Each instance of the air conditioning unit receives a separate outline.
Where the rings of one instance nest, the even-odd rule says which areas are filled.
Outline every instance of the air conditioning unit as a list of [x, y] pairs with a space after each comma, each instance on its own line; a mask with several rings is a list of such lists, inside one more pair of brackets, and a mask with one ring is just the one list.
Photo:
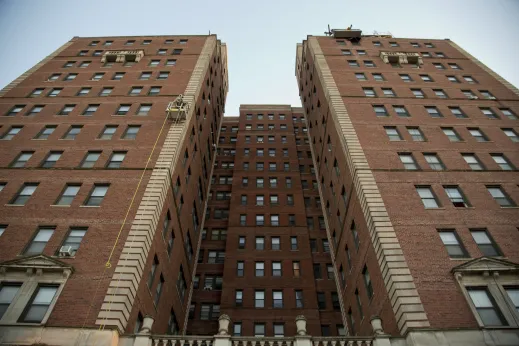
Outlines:
[[72, 247], [73, 246], [62, 246], [59, 251], [59, 256], [64, 257], [69, 257], [73, 256], [75, 252]]
[[479, 98], [476, 96], [469, 96], [469, 99], [473, 99], [474, 100]]
[[495, 97], [492, 96], [488, 97], [488, 99], [494, 100], [497, 98]]
[[211, 286], [206, 286], [205, 285], [204, 290], [211, 291], [213, 290], [213, 287]]

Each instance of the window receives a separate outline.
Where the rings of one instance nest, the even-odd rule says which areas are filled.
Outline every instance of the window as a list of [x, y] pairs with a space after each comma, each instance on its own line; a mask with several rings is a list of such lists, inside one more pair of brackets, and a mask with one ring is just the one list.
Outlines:
[[236, 290], [235, 293], [235, 306], [239, 307], [243, 305], [243, 290]]
[[122, 139], [136, 139], [136, 137], [140, 129], [140, 125], [129, 125], [124, 133], [122, 137]]
[[81, 88], [78, 92], [76, 96], [85, 96], [90, 92], [91, 88]]
[[411, 82], [413, 81], [411, 77], [407, 74], [401, 74], [399, 75], [401, 79], [405, 82]]
[[475, 84], [478, 82], [475, 79], [470, 76], [463, 76], [464, 80], [468, 83], [471, 84]]
[[420, 75], [420, 76], [422, 80], [422, 81], [427, 82], [433, 82], [432, 78], [428, 75], [423, 75], [424, 74]]
[[489, 140], [479, 128], [468, 128], [469, 131], [471, 135], [475, 138], [477, 142], [486, 142]]
[[327, 278], [330, 280], [334, 280], [335, 278], [334, 273], [334, 269], [332, 264], [327, 264]]
[[455, 258], [464, 258], [469, 256], [459, 239], [457, 233], [453, 230], [439, 230], [439, 234], [442, 241], [445, 246], [450, 257]]
[[491, 108], [484, 107], [480, 107], [481, 112], [488, 118], [491, 119], [499, 119], [499, 118], [496, 113], [493, 112]]
[[342, 49], [341, 51], [342, 55], [352, 55], [351, 51], [348, 49]]
[[155, 67], [159, 65], [160, 61], [161, 60], [151, 60], [149, 64], [150, 67]]
[[59, 95], [62, 90], [62, 88], [53, 88], [47, 95], [47, 97], [55, 97]]
[[72, 140], [76, 139], [76, 137], [80, 132], [83, 126], [81, 125], [72, 125], [62, 138], [63, 139]]
[[174, 55], [180, 55], [182, 53], [182, 49], [174, 49], [172, 53]]
[[[295, 290], [295, 296], [296, 304], [296, 308], [303, 308], [304, 306], [303, 291], [301, 290]], [[298, 263], [299, 265], [299, 262], [295, 262], [293, 263]], [[298, 275], [295, 277], [299, 277], [299, 275]]]
[[369, 60], [365, 60], [364, 63], [365, 66], [368, 67], [376, 67], [375, 63], [374, 62]]
[[470, 167], [473, 170], [482, 170], [485, 168], [484, 167], [475, 154], [466, 153], [462, 153], [462, 156], [466, 162]]
[[106, 166], [108, 168], [120, 168], [121, 165], [126, 155], [126, 152], [113, 152]]
[[438, 98], [440, 98], [444, 99], [448, 98], [447, 94], [445, 93], [443, 89], [433, 89], [433, 91]]
[[265, 306], [265, 291], [263, 290], [255, 290], [255, 303], [254, 307], [257, 308], [264, 308]]
[[[515, 307], [516, 311], [519, 312], [519, 288], [517, 287], [505, 287], [505, 291], [506, 291], [510, 299]], [[0, 319], [1, 317], [1, 312], [0, 314]]]
[[238, 261], [237, 264], [237, 276], [239, 277], [243, 277], [244, 275], [244, 262], [242, 261]]
[[20, 318], [20, 322], [31, 323], [41, 323], [46, 315], [51, 304], [58, 290], [59, 286], [55, 285], [39, 285], [28, 304], [24, 312]]
[[410, 115], [405, 106], [401, 106], [397, 105], [395, 106], [393, 106], [393, 108], [396, 114], [401, 117], [409, 117]]
[[60, 158], [63, 152], [52, 152], [52, 150], [42, 162], [40, 165], [41, 167], [45, 168], [49, 168], [53, 167]]
[[289, 214], [288, 217], [288, 225], [290, 226], [294, 226], [296, 225], [295, 216], [294, 214]]
[[26, 105], [15, 105], [10, 109], [8, 113], [6, 113], [6, 116], [14, 116], [18, 115], [22, 111], [25, 106]]
[[359, 67], [359, 65], [357, 61], [355, 60], [348, 60], [348, 65], [351, 67]]
[[246, 226], [247, 223], [246, 218], [246, 214], [241, 214], [240, 217], [240, 226]]
[[356, 249], [357, 250], [359, 249], [360, 245], [360, 241], [357, 229], [356, 228], [356, 224], [353, 220], [350, 227], [350, 228]]
[[81, 62], [79, 65], [80, 68], [85, 68], [89, 66], [91, 62], [89, 61], [83, 61], [85, 62]]
[[458, 79], [454, 76], [447, 76], [447, 78], [450, 82], [455, 83], [460, 83]]
[[430, 186], [416, 186], [417, 193], [418, 193], [423, 203], [425, 208], [439, 208], [439, 204]]
[[384, 127], [386, 133], [390, 141], [398, 141], [402, 140], [402, 138], [396, 127]]
[[276, 308], [283, 308], [283, 291], [277, 291], [273, 290], [272, 292], [273, 306], [271, 307]]
[[458, 107], [449, 107], [450, 110], [453, 115], [457, 118], [467, 118], [467, 117], [463, 111]]
[[443, 133], [446, 135], [451, 142], [457, 142], [461, 141], [461, 137], [458, 134], [454, 129], [455, 128], [442, 128]]
[[5, 140], [10, 140], [15, 137], [14, 136], [20, 132], [23, 127], [24, 126], [13, 126], [3, 135], [2, 139]]
[[113, 75], [112, 80], [122, 80], [123, 76], [124, 78], [125, 73], [123, 72], [117, 72]]
[[168, 79], [169, 75], [169, 72], [165, 71], [161, 71], [157, 77], [157, 80], [164, 80]]
[[497, 306], [492, 296], [491, 296], [486, 288], [478, 287], [467, 287], [467, 290], [473, 304], [484, 326], [501, 326], [508, 325]]
[[488, 191], [498, 204], [502, 207], [515, 207], [516, 205], [514, 201], [505, 193], [501, 186], [486, 186]]
[[355, 76], [357, 80], [362, 81], [366, 81], [367, 79], [364, 73], [355, 73]]
[[437, 68], [435, 69], [441, 70], [445, 70], [445, 68], [443, 64], [439, 63], [433, 63], [433, 67], [434, 66]]
[[54, 227], [39, 227], [38, 231], [34, 237], [25, 249], [24, 251], [24, 255], [34, 255], [43, 253], [44, 250], [55, 229]]
[[16, 167], [18, 168], [25, 167], [25, 166], [27, 162], [32, 156], [35, 153], [32, 151], [28, 152], [21, 152], [9, 166], [12, 167]]
[[445, 191], [450, 200], [456, 208], [463, 208], [470, 207], [470, 205], [463, 194], [461, 190], [458, 186], [444, 186]]
[[325, 293], [323, 292], [317, 292], [317, 296], [318, 308], [319, 310], [323, 310], [326, 309], [326, 302]]
[[515, 130], [511, 128], [504, 128], [502, 129], [506, 136], [513, 142], [519, 142], [519, 136]]
[[433, 118], [439, 118], [443, 117], [439, 110], [434, 106], [425, 106], [425, 108], [430, 116]]
[[151, 109], [151, 104], [141, 104], [138, 109], [136, 114], [139, 115], [148, 115]]
[[425, 141], [425, 138], [421, 130], [417, 127], [408, 127], [407, 129], [413, 140], [414, 141]]
[[89, 104], [85, 109], [82, 114], [82, 115], [86, 116], [90, 116], [94, 114], [96, 112], [100, 105], [98, 104]]
[[265, 323], [254, 323], [254, 336], [257, 337], [264, 337], [265, 335]]
[[290, 238], [291, 244], [291, 250], [298, 250], [298, 241], [297, 236], [293, 236]]
[[372, 298], [374, 293], [373, 290], [372, 284], [368, 270], [367, 266], [365, 265], [362, 272], [363, 277], [366, 290], [368, 298], [370, 299]]
[[47, 125], [36, 135], [34, 139], [45, 140], [53, 133], [57, 126], [55, 125]]
[[98, 81], [102, 79], [105, 74], [106, 73], [94, 73], [94, 74], [91, 78], [91, 80], [96, 81]]
[[[385, 81], [385, 80], [382, 74], [378, 73], [374, 73], [372, 74], [375, 81]], [[384, 91], [385, 96], [390, 96], [388, 95], [387, 95]], [[393, 93], [391, 97], [395, 96], [394, 95]], [[385, 90], [384, 88], [383, 90]]]
[[265, 248], [265, 238], [263, 237], [256, 237], [255, 240], [255, 249], [258, 250], [264, 250]]
[[55, 205], [70, 205], [77, 194], [79, 190], [81, 185], [79, 184], [66, 184], [66, 185], [63, 191], [58, 199], [55, 203]]
[[0, 286], [0, 319], [1, 319], [12, 302], [17, 294], [22, 285], [21, 283], [17, 283], [3, 282]]
[[411, 89], [412, 92], [416, 99], [417, 98], [425, 98], [425, 96], [421, 89]]
[[31, 108], [31, 110], [25, 115], [28, 116], [35, 115], [41, 113], [45, 106], [43, 105], [36, 105]]
[[219, 318], [220, 312], [220, 305], [212, 304], [202, 304], [201, 307], [200, 319], [203, 320], [216, 320]]
[[90, 193], [90, 194], [84, 204], [87, 206], [99, 206], [102, 202], [108, 190], [109, 185], [107, 184], [96, 184]]
[[516, 114], [514, 112], [507, 108], [500, 108], [500, 110], [504, 116], [505, 115], [508, 119], [513, 120], [518, 120], [518, 118]]
[[41, 96], [44, 90], [44, 88], [37, 88], [33, 90], [29, 96], [30, 97], [36, 97]]
[[494, 160], [500, 167], [503, 170], [514, 170], [515, 168], [507, 158], [504, 154], [490, 154], [491, 156]]
[[319, 263], [315, 263], [313, 264], [313, 268], [314, 278], [317, 279], [322, 279], [321, 267]]
[[470, 231], [474, 240], [478, 246], [479, 249], [484, 256], [494, 257], [495, 256], [503, 256], [500, 250], [486, 229], [471, 229]]
[[176, 59], [167, 59], [166, 62], [165, 66], [175, 66], [176, 64]]
[[374, 105], [372, 106], [374, 111], [377, 116], [388, 116], [388, 113], [386, 109], [383, 105]]
[[399, 153], [398, 155], [406, 170], [418, 170], [419, 168], [412, 154], [408, 153]]
[[362, 88], [364, 93], [366, 97], [376, 97], [376, 94], [373, 88]]
[[100, 151], [89, 151], [83, 160], [80, 166], [82, 168], [92, 168], [95, 164], [99, 157], [101, 153]]
[[279, 226], [279, 215], [275, 214], [270, 216], [270, 220], [271, 226]]
[[148, 96], [158, 95], [160, 93], [161, 87], [151, 87], [148, 92]]
[[438, 154], [432, 153], [424, 153], [424, 157], [427, 162], [432, 170], [435, 170], [440, 171], [445, 170], [445, 168], [443, 164], [437, 155]]
[[274, 337], [284, 337], [284, 323], [274, 323], [273, 325], [274, 333]]

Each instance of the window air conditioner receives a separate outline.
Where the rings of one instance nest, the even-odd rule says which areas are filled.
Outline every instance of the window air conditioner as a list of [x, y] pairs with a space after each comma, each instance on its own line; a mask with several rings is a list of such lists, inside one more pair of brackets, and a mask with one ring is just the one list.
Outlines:
[[476, 96], [471, 96], [468, 98], [474, 100], [477, 99], [479, 98]]
[[65, 257], [69, 257], [74, 255], [74, 251], [72, 247], [73, 246], [61, 246], [61, 247], [59, 251], [59, 256]]
[[204, 290], [211, 291], [212, 291], [213, 287], [212, 289], [212, 286], [208, 286], [210, 285], [206, 286], [205, 285]]

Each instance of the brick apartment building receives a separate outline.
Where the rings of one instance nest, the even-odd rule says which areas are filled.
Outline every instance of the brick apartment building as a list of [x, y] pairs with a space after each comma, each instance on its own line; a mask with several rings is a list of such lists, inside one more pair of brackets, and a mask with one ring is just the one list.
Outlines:
[[400, 39], [385, 35], [363, 35], [359, 29], [333, 30], [329, 36], [311, 36], [297, 46], [296, 73], [303, 108], [280, 105], [241, 105], [239, 117], [223, 117], [228, 86], [226, 46], [214, 36], [161, 36], [74, 38], [0, 92], [0, 345], [43, 343], [51, 345], [198, 346], [275, 346], [504, 345], [519, 345], [519, 211], [518, 140], [519, 91], [449, 40]]
[[225, 117], [221, 129], [208, 204], [205, 226], [203, 231], [191, 308], [193, 320], [188, 324], [188, 334], [213, 334], [218, 328], [217, 320], [221, 312], [229, 315], [233, 324], [233, 334], [247, 336], [255, 335], [276, 336], [296, 334], [294, 318], [303, 314], [307, 320], [309, 333], [313, 335], [344, 335], [340, 305], [325, 226], [302, 108], [278, 105], [241, 105], [239, 117]]
[[[360, 30], [335, 30], [328, 36], [310, 36], [297, 47], [296, 74], [308, 129], [327, 229], [344, 304], [349, 335], [367, 335], [372, 333], [369, 318], [375, 315], [381, 316], [386, 333], [405, 336], [412, 329], [461, 330], [467, 344], [481, 344], [485, 333], [513, 335], [516, 343], [519, 320], [519, 185], [519, 177], [516, 168], [519, 164], [519, 91], [450, 40], [404, 39], [382, 35], [362, 36]], [[452, 336], [447, 333], [435, 342], [442, 344]]]
[[[187, 322], [187, 309], [199, 235], [209, 186], [217, 134], [223, 115], [227, 89], [227, 63], [226, 46], [213, 35], [207, 36], [158, 36], [83, 38], [75, 37], [2, 90], [0, 100], [1, 145], [0, 150], [0, 258], [2, 298], [0, 336], [16, 332], [16, 325], [62, 327], [61, 336], [71, 338], [78, 328], [84, 331], [100, 329], [129, 333], [139, 329], [145, 316], [154, 316], [154, 331], [162, 333], [181, 331]], [[166, 117], [166, 107], [181, 94], [190, 106], [184, 120], [179, 120], [178, 112]]]

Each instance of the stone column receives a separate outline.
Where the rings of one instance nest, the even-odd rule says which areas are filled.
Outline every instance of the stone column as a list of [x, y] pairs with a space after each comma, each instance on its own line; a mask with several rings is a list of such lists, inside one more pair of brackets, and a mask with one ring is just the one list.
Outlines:
[[382, 326], [382, 321], [379, 316], [372, 316], [370, 321], [374, 334], [375, 340], [374, 338], [373, 346], [391, 346], [390, 335], [385, 333]]
[[151, 330], [154, 320], [151, 316], [146, 316], [143, 321], [142, 327], [136, 336], [134, 341], [133, 346], [150, 346], [152, 345], [151, 334]]
[[298, 315], [295, 320], [297, 329], [297, 333], [295, 337], [295, 339], [294, 346], [312, 346], [311, 337], [311, 336], [307, 334], [306, 325], [306, 318], [302, 315]]
[[221, 314], [218, 320], [219, 326], [218, 330], [218, 334], [214, 336], [214, 341], [213, 346], [232, 346], [230, 338], [229, 327], [231, 320], [229, 316], [225, 314]]

